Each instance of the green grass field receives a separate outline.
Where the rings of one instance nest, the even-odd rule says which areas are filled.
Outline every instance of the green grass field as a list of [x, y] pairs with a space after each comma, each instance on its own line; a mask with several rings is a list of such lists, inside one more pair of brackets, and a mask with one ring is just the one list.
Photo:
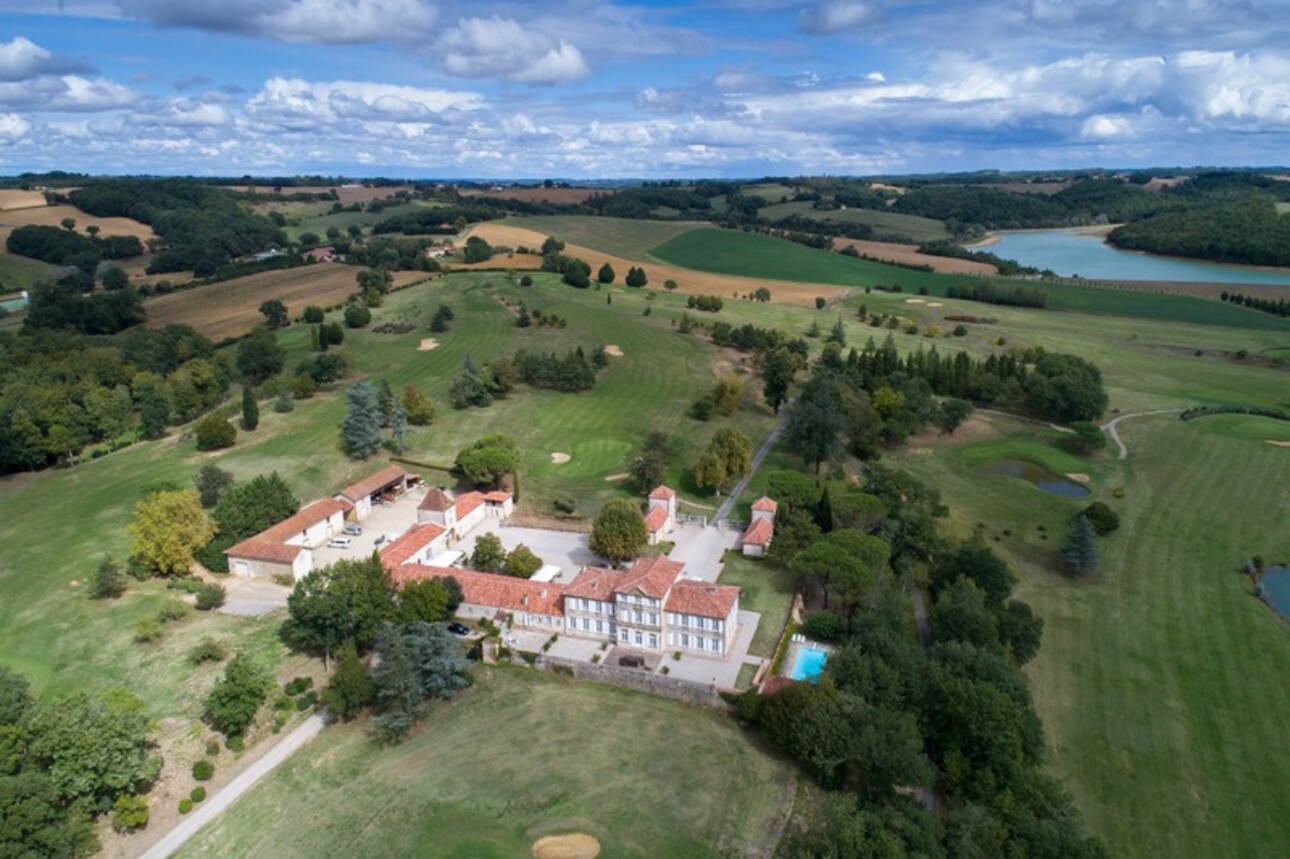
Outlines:
[[773, 221], [795, 215], [821, 221], [842, 224], [864, 224], [873, 227], [876, 235], [902, 235], [919, 242], [949, 238], [950, 234], [943, 223], [938, 220], [888, 211], [852, 208], [828, 210], [817, 210], [809, 200], [763, 206], [758, 212], [759, 216]]
[[[1071, 518], [1086, 502], [1049, 497], [1021, 481], [982, 479], [971, 474], [972, 448], [939, 450], [931, 457], [900, 456], [897, 461], [940, 487], [960, 532], [982, 522], [1023, 573], [1019, 593], [1047, 620], [1043, 649], [1028, 671], [1047, 733], [1051, 769], [1075, 795], [1091, 829], [1105, 838], [1113, 855], [1195, 857], [1268, 855], [1290, 839], [1290, 820], [1282, 812], [1282, 798], [1290, 794], [1290, 737], [1284, 729], [1290, 690], [1283, 677], [1290, 662], [1290, 627], [1249, 594], [1245, 579], [1235, 571], [1243, 557], [1261, 553], [1271, 561], [1290, 555], [1285, 487], [1290, 475], [1290, 450], [1266, 444], [1259, 435], [1276, 439], [1274, 422], [1225, 415], [1186, 423], [1167, 416], [1127, 421], [1121, 428], [1131, 452], [1124, 464], [1102, 454], [1092, 463], [1094, 498], [1110, 504], [1123, 517], [1120, 531], [1100, 541], [1101, 575], [1088, 582], [1074, 582], [1053, 573], [1054, 556]], [[1124, 487], [1124, 500], [1114, 499], [1114, 487]]]
[[476, 685], [455, 701], [437, 704], [422, 729], [398, 747], [383, 748], [358, 726], [333, 726], [195, 838], [181, 856], [249, 855], [296, 856], [335, 855], [339, 848], [349, 857], [408, 856], [476, 858], [528, 856], [531, 844], [544, 835], [584, 831], [600, 840], [604, 856], [623, 857], [765, 855], [774, 844], [794, 796], [793, 766], [764, 752], [727, 716], [655, 697], [514, 668], [476, 670]]
[[788, 616], [794, 590], [794, 577], [789, 573], [764, 562], [748, 558], [737, 552], [728, 552], [725, 557], [719, 583], [741, 587], [740, 609], [760, 613], [761, 618], [749, 649], [749, 655], [771, 659], [780, 633]]
[[34, 284], [60, 271], [60, 267], [18, 255], [0, 252], [0, 294], [30, 289]]
[[650, 249], [677, 236], [697, 228], [694, 222], [666, 222], [631, 219], [584, 216], [535, 216], [507, 219], [506, 224], [529, 229], [549, 235], [567, 243], [596, 249], [623, 258], [643, 261], [648, 259]]

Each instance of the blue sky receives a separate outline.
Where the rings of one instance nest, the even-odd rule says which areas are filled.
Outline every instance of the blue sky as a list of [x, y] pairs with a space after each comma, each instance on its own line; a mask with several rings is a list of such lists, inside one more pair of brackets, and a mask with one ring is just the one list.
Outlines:
[[981, 169], [1279, 164], [1290, 160], [1290, 0], [982, 0], [978, 2], [713, 0], [698, 2], [446, 2], [409, 0], [0, 0], [0, 173], [58, 169], [96, 173], [293, 174], [527, 178], [673, 178], [810, 174], [856, 175]]

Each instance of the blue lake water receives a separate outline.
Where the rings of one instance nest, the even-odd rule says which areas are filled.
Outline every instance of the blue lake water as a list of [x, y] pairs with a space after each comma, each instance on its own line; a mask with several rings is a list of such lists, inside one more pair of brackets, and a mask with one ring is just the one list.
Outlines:
[[815, 683], [821, 674], [828, 655], [826, 651], [810, 647], [802, 647], [797, 653], [790, 675], [790, 679]]
[[1089, 279], [1166, 281], [1257, 284], [1290, 286], [1290, 269], [1267, 269], [1188, 260], [1121, 250], [1105, 243], [1100, 236], [1089, 235], [1074, 229], [1007, 231], [998, 233], [999, 241], [981, 249], [1028, 266], [1051, 270], [1061, 276], [1077, 276]]
[[1268, 567], [1262, 575], [1260, 579], [1265, 600], [1286, 620], [1290, 622], [1290, 566]]
[[1005, 476], [1023, 479], [1049, 494], [1064, 497], [1081, 498], [1089, 495], [1090, 491], [1087, 487], [1062, 475], [1054, 473], [1035, 463], [1026, 460], [1014, 459], [1003, 459], [980, 466], [976, 470], [978, 474], [993, 476]]

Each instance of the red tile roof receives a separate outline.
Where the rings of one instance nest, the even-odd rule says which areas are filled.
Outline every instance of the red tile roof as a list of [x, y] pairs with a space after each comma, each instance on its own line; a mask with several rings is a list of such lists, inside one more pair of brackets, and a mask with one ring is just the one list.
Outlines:
[[402, 564], [392, 572], [392, 579], [398, 586], [410, 581], [449, 577], [455, 578], [461, 586], [464, 603], [496, 608], [505, 611], [520, 611], [558, 617], [563, 616], [562, 604], [564, 589], [560, 585], [548, 582], [538, 582], [497, 574], [413, 564]]
[[501, 504], [513, 498], [512, 493], [501, 491], [492, 491], [484, 495], [484, 501], [488, 503]]
[[649, 511], [644, 520], [648, 532], [652, 534], [661, 530], [667, 522], [668, 516], [668, 512], [665, 507], [657, 506]]
[[773, 533], [773, 525], [771, 520], [762, 518], [755, 521], [748, 527], [743, 536], [742, 541], [746, 544], [762, 546], [769, 546]]
[[777, 503], [771, 498], [763, 496], [753, 503], [751, 509], [754, 511], [764, 511], [774, 513], [777, 511]]
[[454, 505], [456, 518], [459, 522], [466, 516], [484, 503], [485, 497], [483, 494], [477, 491], [473, 491], [464, 494], [457, 498]]
[[382, 548], [379, 553], [380, 558], [387, 568], [393, 568], [403, 563], [445, 533], [445, 529], [434, 523], [427, 523], [416, 524], [400, 537]]
[[431, 487], [427, 492], [425, 497], [419, 505], [418, 509], [436, 512], [444, 512], [452, 507], [452, 502], [442, 490], [436, 487]]
[[324, 499], [311, 504], [284, 520], [226, 550], [226, 556], [239, 557], [288, 563], [294, 560], [303, 547], [287, 546], [286, 541], [338, 513], [343, 513], [346, 507], [337, 499]]
[[413, 476], [405, 469], [397, 465], [391, 465], [341, 490], [338, 495], [354, 502], [381, 491], [405, 478]]
[[661, 484], [660, 486], [651, 491], [648, 497], [651, 500], [669, 500], [676, 497], [675, 491]]
[[605, 602], [613, 602], [614, 592], [626, 574], [625, 571], [615, 570], [600, 567], [584, 566], [576, 577], [564, 589], [566, 597], [575, 597], [593, 599]]
[[639, 590], [648, 597], [659, 599], [663, 597], [680, 575], [684, 565], [662, 556], [655, 557], [638, 559], [631, 568], [626, 571], [622, 580], [614, 591], [624, 594]]
[[681, 580], [674, 585], [665, 604], [665, 610], [703, 617], [722, 619], [727, 618], [737, 601], [741, 589], [737, 587], [692, 580]]

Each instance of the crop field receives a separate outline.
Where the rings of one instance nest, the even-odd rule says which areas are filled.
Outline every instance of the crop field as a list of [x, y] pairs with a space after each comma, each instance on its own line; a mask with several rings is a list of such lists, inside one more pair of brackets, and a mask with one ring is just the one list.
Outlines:
[[508, 219], [506, 224], [525, 228], [576, 245], [591, 248], [626, 259], [643, 261], [649, 259], [650, 249], [679, 235], [701, 226], [702, 222], [669, 222], [585, 216], [537, 216]]
[[797, 215], [823, 221], [847, 224], [865, 224], [871, 226], [879, 235], [903, 235], [917, 242], [948, 238], [950, 234], [943, 223], [937, 220], [888, 211], [855, 208], [826, 210], [816, 210], [811, 201], [797, 201], [761, 207], [758, 215], [772, 220]]
[[436, 704], [423, 730], [392, 749], [380, 746], [359, 725], [332, 727], [199, 835], [180, 855], [193, 857], [252, 853], [285, 857], [325, 855], [343, 843], [348, 857], [403, 855], [481, 859], [527, 856], [537, 837], [578, 831], [596, 837], [607, 857], [770, 855], [791, 806], [796, 785], [792, 766], [762, 751], [728, 716], [650, 696], [592, 684], [566, 681], [523, 668], [480, 668], [475, 685], [454, 701]]
[[782, 239], [728, 230], [703, 228], [686, 232], [653, 249], [651, 255], [674, 265], [731, 276], [764, 277], [770, 279], [853, 287], [879, 284], [902, 283], [909, 292], [920, 286], [938, 286], [942, 290], [957, 279], [898, 268], [808, 247]]
[[0, 210], [0, 243], [6, 241], [10, 233], [18, 227], [32, 225], [60, 227], [62, 219], [73, 218], [76, 232], [84, 234], [87, 226], [96, 225], [102, 229], [100, 235], [134, 235], [144, 242], [155, 236], [150, 227], [132, 219], [121, 217], [96, 217], [70, 205], [53, 206], [41, 205], [31, 208]]
[[[629, 267], [638, 265], [646, 272], [649, 290], [661, 290], [668, 279], [678, 282], [677, 292], [684, 294], [715, 294], [723, 297], [750, 294], [762, 285], [771, 288], [779, 302], [811, 306], [818, 295], [837, 297], [838, 291], [827, 286], [815, 286], [792, 281], [761, 278], [751, 275], [746, 277], [732, 276], [641, 259], [624, 258], [605, 253], [592, 247], [568, 243], [565, 253], [582, 259], [590, 264], [594, 275], [605, 262], [609, 263], [617, 275], [617, 283], [621, 284]], [[497, 222], [487, 222], [475, 226], [471, 232], [484, 238], [491, 243], [515, 247], [539, 247], [550, 234]], [[505, 261], [489, 261], [489, 265], [506, 265]], [[701, 229], [696, 232], [718, 232], [714, 230]]]
[[[321, 263], [289, 269], [271, 271], [172, 293], [148, 301], [145, 306], [149, 325], [155, 327], [178, 323], [187, 324], [214, 340], [243, 334], [264, 321], [258, 309], [265, 300], [275, 299], [282, 300], [294, 317], [310, 304], [326, 307], [340, 303], [357, 290], [355, 278], [359, 268], [333, 263]], [[395, 272], [396, 287], [427, 278], [424, 272]]]
[[770, 183], [751, 184], [740, 187], [740, 193], [746, 196], [758, 196], [770, 203], [777, 203], [794, 196], [797, 192], [795, 188], [779, 183]]
[[862, 254], [881, 261], [909, 265], [928, 265], [937, 273], [960, 274], [979, 276], [992, 276], [998, 274], [998, 270], [994, 265], [969, 260], [919, 253], [915, 246], [888, 242], [859, 240], [836, 237], [834, 241], [834, 249], [840, 250], [845, 247], [853, 247]]
[[[287, 195], [302, 193], [320, 194], [335, 192], [339, 201], [347, 205], [354, 202], [364, 203], [377, 199], [383, 199], [403, 190], [412, 191], [412, 186], [377, 186], [373, 187], [349, 185], [340, 185], [336, 186], [281, 186], [280, 194]], [[244, 191], [253, 190], [263, 194], [275, 193], [273, 186], [265, 185], [241, 186], [227, 186], [232, 190]]]
[[43, 207], [47, 205], [43, 192], [32, 190], [24, 190], [16, 189], [0, 189], [0, 209], [5, 211], [38, 207]]
[[614, 189], [582, 187], [553, 188], [537, 187], [507, 187], [500, 190], [474, 189], [465, 189], [460, 193], [464, 198], [483, 196], [500, 199], [506, 199], [527, 202], [547, 202], [563, 204], [580, 204], [594, 195], [614, 194]]

